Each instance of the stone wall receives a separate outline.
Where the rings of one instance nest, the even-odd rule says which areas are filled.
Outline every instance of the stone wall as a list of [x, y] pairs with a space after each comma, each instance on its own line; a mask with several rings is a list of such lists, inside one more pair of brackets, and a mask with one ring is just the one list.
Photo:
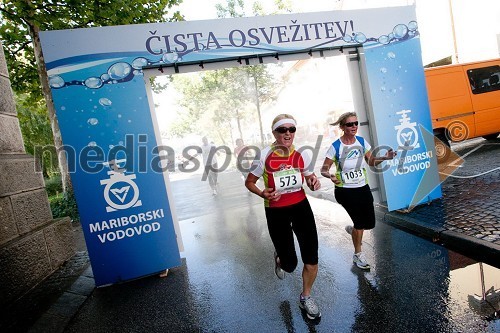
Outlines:
[[71, 222], [69, 218], [53, 219], [51, 212], [42, 174], [35, 172], [35, 158], [25, 153], [23, 140], [20, 128], [2, 45], [0, 40], [0, 308], [12, 302], [27, 292], [54, 271], [75, 254], [76, 248], [72, 232]]

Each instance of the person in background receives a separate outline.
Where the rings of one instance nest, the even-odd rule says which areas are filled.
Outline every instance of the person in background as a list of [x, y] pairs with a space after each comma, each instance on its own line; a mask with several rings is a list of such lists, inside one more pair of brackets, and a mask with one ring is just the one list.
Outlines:
[[[310, 156], [297, 151], [293, 145], [296, 129], [296, 122], [292, 115], [286, 114], [280, 114], [272, 121], [272, 130], [275, 140], [271, 145], [263, 149], [259, 157], [254, 160], [251, 170], [247, 177], [245, 184], [249, 191], [264, 198], [265, 211], [269, 233], [275, 249], [274, 258], [275, 273], [279, 279], [284, 279], [286, 272], [290, 273], [294, 271], [298, 263], [294, 242], [294, 234], [296, 235], [303, 264], [302, 279], [302, 291], [299, 297], [299, 307], [304, 310], [308, 319], [315, 319], [320, 318], [321, 314], [317, 305], [311, 295], [311, 290], [318, 272], [318, 239], [315, 219], [303, 187], [304, 181], [311, 190], [318, 190], [321, 184], [316, 176], [309, 168], [312, 164]], [[263, 178], [265, 187], [261, 189], [255, 184], [261, 176]]]
[[[353, 222], [353, 226], [349, 225], [344, 229], [351, 235], [354, 247], [353, 262], [358, 267], [368, 271], [370, 267], [362, 250], [362, 242], [364, 230], [375, 228], [375, 216], [372, 193], [368, 184], [366, 165], [375, 166], [386, 160], [393, 159], [397, 153], [390, 148], [383, 157], [372, 156], [370, 144], [362, 137], [356, 135], [359, 123], [355, 112], [345, 112], [331, 125], [338, 125], [343, 132], [339, 139], [335, 140], [328, 149], [321, 171], [322, 176], [330, 179], [335, 185], [335, 197], [338, 203], [344, 207]], [[335, 162], [336, 170], [335, 174], [330, 174], [330, 168]]]
[[250, 165], [248, 158], [248, 152], [247, 148], [244, 143], [244, 141], [240, 138], [239, 137], [236, 141], [236, 146], [233, 153], [237, 160], [236, 165], [238, 169], [241, 173], [243, 180], [247, 180], [246, 179], [249, 173]]
[[203, 178], [208, 180], [214, 196], [218, 195], [217, 194], [217, 184], [218, 186], [217, 180], [218, 176], [217, 172], [218, 168], [216, 154], [217, 156], [216, 148], [213, 143], [209, 143], [207, 137], [203, 137], [202, 140], [203, 145], [201, 147], [204, 166], [204, 173]]

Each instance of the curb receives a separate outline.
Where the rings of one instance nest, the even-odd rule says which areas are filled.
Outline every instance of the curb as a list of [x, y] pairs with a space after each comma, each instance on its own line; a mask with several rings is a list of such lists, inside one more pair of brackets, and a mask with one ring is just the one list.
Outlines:
[[439, 239], [439, 235], [447, 229], [442, 227], [438, 227], [434, 225], [423, 222], [409, 216], [401, 217], [390, 212], [388, 212], [386, 208], [381, 206], [375, 205], [375, 212], [377, 217], [388, 224], [399, 229], [403, 230], [424, 238], [428, 239], [432, 241]]
[[487, 264], [500, 269], [500, 246], [496, 244], [489, 242], [467, 235], [462, 234], [458, 232], [450, 230], [445, 230], [440, 234], [440, 239], [446, 246], [448, 248], [454, 251], [465, 254], [467, 256], [480, 262], [483, 262]]
[[91, 294], [95, 288], [95, 284], [92, 270], [90, 264], [85, 270], [77, 279], [57, 300], [35, 323], [29, 330], [30, 333], [55, 332], [64, 332], [64, 329], [86, 300]]
[[376, 205], [375, 208], [376, 215], [384, 222], [394, 227], [440, 244], [448, 249], [459, 253], [477, 261], [482, 262], [500, 269], [500, 246], [496, 244], [441, 227], [430, 224], [424, 222], [408, 216], [403, 217], [398, 214], [388, 212], [386, 208]]

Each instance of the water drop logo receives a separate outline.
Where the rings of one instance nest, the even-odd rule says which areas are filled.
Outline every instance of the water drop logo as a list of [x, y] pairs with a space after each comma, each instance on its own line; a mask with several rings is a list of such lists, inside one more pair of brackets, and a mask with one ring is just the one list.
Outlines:
[[137, 207], [142, 206], [142, 202], [139, 198], [139, 189], [137, 185], [134, 181], [137, 175], [133, 174], [126, 175], [124, 169], [119, 166], [119, 163], [125, 163], [124, 159], [119, 160], [113, 160], [108, 163], [103, 163], [112, 169], [106, 173], [111, 177], [100, 181], [100, 185], [105, 185], [104, 192], [104, 198], [107, 204], [106, 210], [108, 213], [114, 211], [127, 209], [131, 207]]
[[394, 127], [395, 130], [397, 130], [397, 139], [399, 147], [407, 147], [411, 149], [416, 149], [420, 147], [419, 140], [418, 132], [416, 128], [417, 122], [410, 122], [410, 118], [408, 115], [412, 110], [403, 110], [395, 113], [402, 116], [399, 120], [400, 124]]

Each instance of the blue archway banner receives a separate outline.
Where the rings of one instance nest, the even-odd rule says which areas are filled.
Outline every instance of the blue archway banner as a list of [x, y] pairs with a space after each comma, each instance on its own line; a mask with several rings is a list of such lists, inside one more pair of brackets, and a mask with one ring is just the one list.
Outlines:
[[[414, 6], [296, 14], [218, 20], [134, 25], [42, 32], [40, 36], [55, 107], [64, 144], [69, 157], [71, 173], [85, 237], [97, 285], [106, 285], [154, 273], [180, 264], [179, 244], [180, 240], [168, 195], [167, 179], [160, 167], [158, 152], [159, 138], [151, 113], [142, 69], [147, 66], [181, 64], [186, 62], [322, 48], [358, 45], [364, 46], [373, 117], [378, 134], [382, 128], [385, 135], [378, 135], [376, 143], [397, 146], [404, 137], [403, 146], [419, 135], [421, 127], [432, 132], [423, 78], [418, 28]], [[433, 183], [438, 175], [430, 155], [424, 171], [408, 165], [410, 172], [389, 171], [383, 174], [390, 210], [409, 207], [415, 200], [414, 196], [402, 199], [401, 191], [416, 193], [426, 170], [437, 175], [425, 180]], [[422, 195], [426, 200], [440, 196], [439, 182], [431, 193]], [[422, 144], [410, 153], [420, 155], [433, 149]], [[400, 131], [396, 127], [406, 118], [412, 126]], [[390, 82], [383, 92], [384, 80]]]

